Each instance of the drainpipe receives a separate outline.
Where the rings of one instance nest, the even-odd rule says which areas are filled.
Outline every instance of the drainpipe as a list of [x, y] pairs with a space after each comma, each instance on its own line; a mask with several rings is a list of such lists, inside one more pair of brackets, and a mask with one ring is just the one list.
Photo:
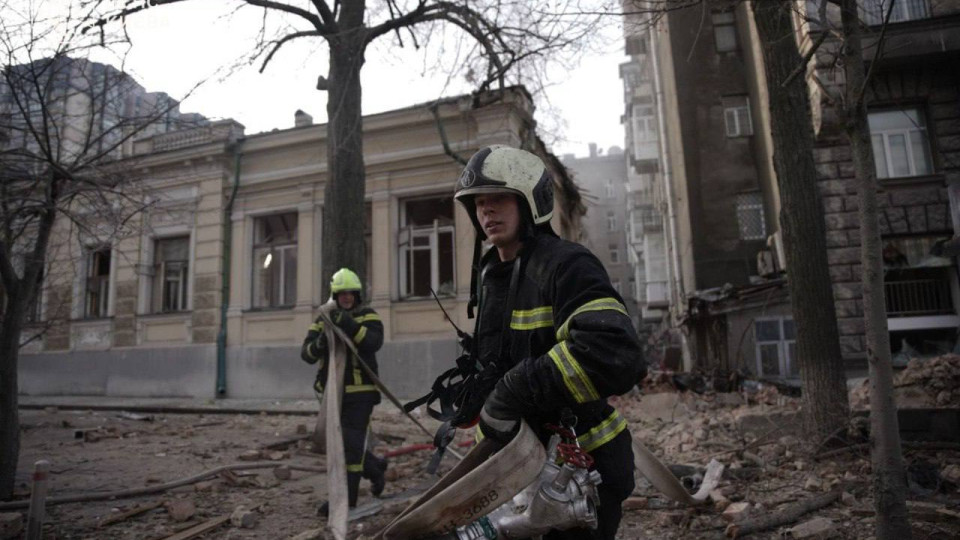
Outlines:
[[[672, 274], [671, 292], [674, 316], [677, 320], [684, 309], [685, 296], [682, 279], [677, 230], [677, 217], [674, 202], [674, 191], [671, 166], [668, 154], [669, 150], [667, 142], [664, 99], [661, 79], [658, 41], [656, 36], [657, 26], [651, 26], [649, 33], [651, 44], [652, 69], [654, 80], [659, 135], [661, 170], [664, 183], [667, 206], [667, 225], [673, 270]], [[680, 328], [681, 350], [684, 367], [687, 371], [692, 368], [691, 352], [686, 334]]]
[[229, 145], [228, 150], [234, 154], [234, 173], [232, 189], [224, 210], [223, 222], [222, 271], [222, 279], [220, 317], [220, 328], [217, 336], [216, 397], [221, 398], [226, 396], [226, 356], [227, 334], [227, 313], [229, 302], [229, 297], [231, 273], [232, 219], [232, 211], [240, 180], [242, 149], [245, 138], [241, 136], [233, 143]]

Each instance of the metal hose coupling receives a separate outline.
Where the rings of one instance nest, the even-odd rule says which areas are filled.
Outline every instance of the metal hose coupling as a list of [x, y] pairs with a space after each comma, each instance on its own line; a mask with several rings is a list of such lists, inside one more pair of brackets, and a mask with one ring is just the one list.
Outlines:
[[574, 443], [561, 443], [561, 434], [556, 434], [551, 437], [545, 462], [537, 479], [510, 501], [502, 505], [486, 516], [442, 537], [451, 540], [491, 540], [528, 538], [549, 532], [577, 528], [597, 528], [597, 509], [599, 503], [597, 487], [601, 482], [599, 472], [589, 470], [593, 459]]

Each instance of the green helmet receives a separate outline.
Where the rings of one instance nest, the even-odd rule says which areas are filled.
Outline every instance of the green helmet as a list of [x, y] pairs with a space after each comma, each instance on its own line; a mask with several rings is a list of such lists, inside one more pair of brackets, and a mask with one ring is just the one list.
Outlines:
[[533, 225], [541, 225], [549, 222], [552, 216], [554, 203], [553, 185], [550, 173], [538, 156], [527, 151], [502, 145], [493, 145], [480, 150], [471, 157], [457, 181], [454, 197], [463, 204], [481, 237], [486, 238], [476, 218], [474, 196], [485, 193], [507, 192], [519, 195], [533, 221]]
[[362, 286], [359, 278], [357, 274], [347, 268], [342, 268], [332, 276], [330, 287], [332, 296], [336, 296], [339, 292], [350, 291], [358, 294], [362, 291]]

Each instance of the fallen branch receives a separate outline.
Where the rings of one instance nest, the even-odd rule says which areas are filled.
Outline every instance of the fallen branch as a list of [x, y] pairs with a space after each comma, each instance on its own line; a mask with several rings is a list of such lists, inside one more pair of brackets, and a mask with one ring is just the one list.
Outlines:
[[729, 538], [736, 538], [751, 534], [768, 530], [796, 522], [801, 517], [806, 514], [823, 508], [832, 504], [840, 498], [841, 491], [836, 490], [829, 493], [801, 501], [779, 511], [756, 518], [729, 525], [726, 529], [725, 536]]
[[[100, 493], [92, 493], [60, 497], [48, 498], [45, 504], [49, 506], [70, 503], [95, 501], [126, 498], [162, 492], [178, 487], [198, 482], [211, 477], [216, 476], [226, 471], [275, 468], [284, 463], [270, 460], [270, 462], [245, 463], [225, 465], [182, 479], [154, 486]], [[27, 508], [30, 500], [20, 500], [0, 503], [0, 510], [9, 510]], [[314, 467], [294, 465], [287, 465], [292, 470], [298, 470], [310, 472], [325, 472], [325, 469]]]

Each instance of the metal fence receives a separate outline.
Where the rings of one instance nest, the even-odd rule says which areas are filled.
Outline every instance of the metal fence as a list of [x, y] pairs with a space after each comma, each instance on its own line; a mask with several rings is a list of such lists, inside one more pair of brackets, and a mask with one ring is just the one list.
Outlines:
[[885, 283], [886, 309], [888, 317], [899, 317], [955, 314], [949, 284], [945, 279], [915, 279], [911, 280], [893, 281]]

